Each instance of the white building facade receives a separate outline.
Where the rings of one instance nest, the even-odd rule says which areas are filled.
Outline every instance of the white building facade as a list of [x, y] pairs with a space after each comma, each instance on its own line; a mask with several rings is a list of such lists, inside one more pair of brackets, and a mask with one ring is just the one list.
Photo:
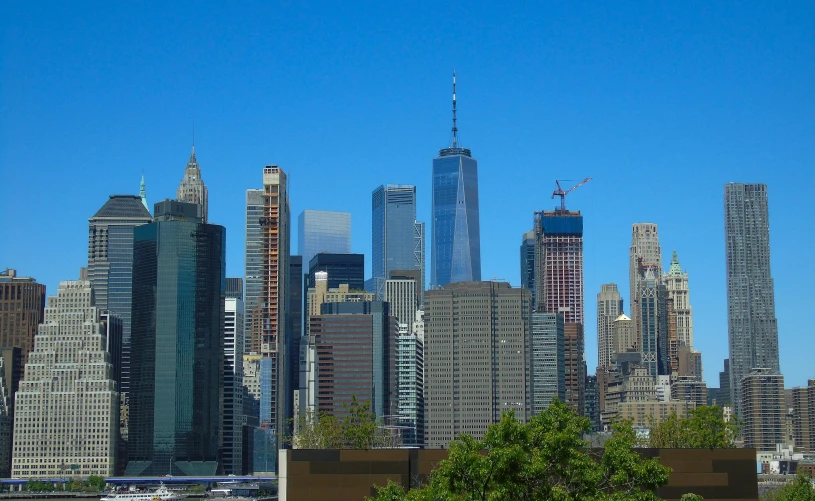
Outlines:
[[668, 273], [663, 275], [663, 282], [667, 289], [668, 297], [673, 299], [673, 303], [676, 319], [677, 337], [681, 344], [687, 346], [693, 351], [693, 326], [692, 309], [689, 298], [689, 290], [688, 273], [681, 270], [676, 251], [674, 251]]
[[30, 354], [16, 397], [12, 474], [13, 478], [52, 478], [68, 474], [83, 476], [94, 475], [109, 476], [114, 474], [115, 456], [119, 425], [119, 396], [113, 376], [110, 354], [106, 352], [105, 328], [100, 319], [100, 312], [94, 305], [93, 292], [89, 281], [61, 281], [57, 296], [49, 297], [44, 320], [35, 339], [35, 349]]
[[225, 298], [224, 332], [224, 392], [222, 412], [223, 426], [223, 467], [226, 474], [240, 475], [242, 470], [242, 437], [243, 415], [243, 358], [244, 336], [244, 305], [242, 300], [235, 298]]

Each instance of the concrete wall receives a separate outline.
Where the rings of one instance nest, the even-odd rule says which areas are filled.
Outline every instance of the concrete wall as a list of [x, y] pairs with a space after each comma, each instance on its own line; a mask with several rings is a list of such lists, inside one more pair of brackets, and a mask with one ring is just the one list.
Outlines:
[[[280, 450], [279, 473], [279, 501], [361, 501], [375, 494], [374, 485], [384, 486], [390, 478], [407, 488], [419, 487], [438, 463], [447, 457], [447, 450], [383, 449], [379, 450]], [[758, 489], [754, 449], [639, 449], [644, 457], [659, 457], [661, 463], [673, 469], [668, 484], [659, 490], [659, 496], [666, 500], [678, 500], [683, 494], [692, 492], [701, 495], [705, 500], [758, 501]]]

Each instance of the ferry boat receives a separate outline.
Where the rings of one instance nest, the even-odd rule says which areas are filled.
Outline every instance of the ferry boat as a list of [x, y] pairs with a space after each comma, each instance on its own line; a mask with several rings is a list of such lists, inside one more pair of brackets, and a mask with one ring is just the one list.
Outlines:
[[158, 489], [150, 491], [125, 491], [108, 493], [99, 500], [101, 501], [180, 501], [184, 496], [169, 490], [162, 484]]

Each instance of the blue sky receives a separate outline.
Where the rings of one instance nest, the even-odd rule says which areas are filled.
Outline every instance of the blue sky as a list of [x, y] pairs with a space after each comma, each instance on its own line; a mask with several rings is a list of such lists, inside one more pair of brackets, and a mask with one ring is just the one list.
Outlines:
[[706, 381], [716, 387], [727, 346], [722, 184], [732, 181], [768, 183], [770, 196], [772, 271], [775, 280], [782, 369], [788, 386], [807, 384], [815, 330], [809, 314], [815, 295], [812, 256], [815, 210], [810, 200], [815, 180], [815, 3], [808, 1], [762, 2], [640, 2], [533, 2], [510, 5], [497, 2], [241, 2], [239, 6], [205, 2], [3, 2], [0, 6], [0, 168], [2, 178], [0, 267], [11, 267], [46, 284], [52, 293], [60, 280], [75, 278], [87, 259], [87, 220], [112, 193], [137, 193], [140, 176], [145, 173], [150, 203], [174, 196], [190, 151], [193, 120], [197, 155], [209, 192], [210, 220], [227, 227], [229, 276], [243, 275], [244, 192], [261, 184], [263, 165], [278, 164], [290, 174], [293, 222], [304, 208], [352, 212], [353, 250], [370, 256], [370, 193], [381, 183], [417, 184], [421, 218], [429, 224], [431, 159], [450, 141], [450, 73], [457, 70], [460, 139], [479, 161], [483, 278], [502, 278], [519, 285], [519, 246], [536, 210], [553, 207], [554, 179], [594, 179], [568, 197], [568, 206], [585, 214], [586, 356], [590, 369], [597, 365], [595, 297], [602, 283], [614, 282], [627, 292], [629, 231], [633, 222], [657, 222], [666, 262], [674, 248], [690, 277], [697, 349], [702, 350]]

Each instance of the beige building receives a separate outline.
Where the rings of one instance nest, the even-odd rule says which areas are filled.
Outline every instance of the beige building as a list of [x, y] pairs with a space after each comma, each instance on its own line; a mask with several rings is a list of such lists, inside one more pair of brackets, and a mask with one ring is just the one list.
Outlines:
[[177, 200], [184, 202], [197, 204], [200, 206], [201, 216], [204, 223], [208, 223], [208, 191], [201, 176], [201, 171], [195, 155], [195, 150], [193, 145], [191, 155], [185, 169], [185, 173], [177, 191]]
[[707, 390], [706, 383], [692, 376], [679, 376], [672, 382], [670, 391], [672, 400], [685, 401], [693, 402], [698, 407], [707, 405]]
[[309, 317], [321, 314], [321, 306], [327, 303], [344, 302], [375, 301], [375, 294], [363, 291], [351, 290], [348, 284], [340, 284], [338, 288], [328, 289], [328, 273], [323, 271], [319, 271], [315, 273], [315, 287], [308, 289], [307, 302], [306, 306]]
[[751, 370], [750, 374], [742, 379], [740, 387], [742, 416], [743, 422], [742, 430], [745, 447], [754, 448], [758, 451], [776, 451], [776, 444], [784, 444], [785, 403], [783, 375], [773, 373], [772, 369], [759, 368]]
[[416, 312], [420, 307], [418, 293], [417, 281], [409, 279], [387, 279], [384, 285], [384, 300], [390, 304], [390, 315], [396, 317], [402, 330], [409, 332], [416, 318]]
[[688, 273], [681, 270], [676, 251], [674, 250], [669, 271], [663, 275], [663, 282], [666, 286], [668, 297], [673, 300], [673, 310], [676, 316], [676, 337], [682, 345], [686, 346], [693, 352], [693, 325], [692, 308], [690, 304], [689, 295]]
[[616, 363], [617, 355], [637, 347], [637, 341], [635, 328], [633, 320], [624, 314], [622, 314], [615, 319], [612, 328], [612, 361]]
[[809, 379], [807, 387], [796, 387], [791, 390], [792, 425], [795, 448], [799, 450], [811, 452], [815, 452], [815, 380]]
[[653, 223], [634, 223], [632, 227], [632, 237], [630, 249], [629, 276], [630, 295], [629, 310], [630, 317], [635, 320], [635, 327], [638, 344], [642, 350], [642, 335], [639, 323], [640, 316], [639, 305], [640, 301], [639, 294], [640, 283], [643, 279], [640, 270], [640, 265], [653, 265], [657, 266], [656, 279], [660, 279], [662, 272], [662, 257], [657, 225]]
[[682, 418], [686, 417], [691, 410], [695, 409], [695, 404], [691, 402], [679, 401], [669, 401], [665, 402], [653, 401], [632, 401], [619, 403], [619, 418], [631, 420], [635, 427], [643, 427], [647, 428], [662, 422], [674, 413], [678, 416]]
[[507, 282], [453, 282], [443, 288], [425, 292], [425, 334], [424, 355], [425, 377], [425, 444], [434, 448], [446, 447], [463, 432], [481, 439], [491, 424], [499, 421], [503, 413], [512, 410], [518, 420], [527, 421], [532, 414], [530, 365], [531, 347], [531, 321], [532, 299], [528, 289], [512, 288]]
[[615, 351], [615, 347], [613, 338], [615, 321], [623, 314], [623, 304], [622, 299], [616, 284], [602, 284], [600, 293], [597, 296], [597, 322], [598, 344], [598, 367], [607, 367], [611, 366]]
[[90, 475], [110, 476], [114, 474], [115, 455], [119, 426], [119, 400], [110, 355], [106, 350], [106, 330], [100, 318], [100, 312], [94, 305], [93, 292], [89, 281], [65, 281], [60, 284], [57, 295], [49, 298], [44, 320], [40, 327], [16, 397], [12, 474], [13, 478], [53, 478], [70, 474], [86, 477]]

